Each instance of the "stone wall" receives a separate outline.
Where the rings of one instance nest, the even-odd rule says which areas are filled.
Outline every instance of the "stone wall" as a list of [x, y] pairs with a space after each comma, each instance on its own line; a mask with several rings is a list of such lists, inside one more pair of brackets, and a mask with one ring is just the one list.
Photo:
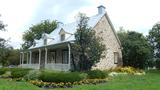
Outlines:
[[[101, 37], [102, 37], [103, 41], [102, 39], [102, 43], [104, 43], [106, 47], [106, 49], [104, 53], [105, 57], [101, 59], [99, 63], [97, 63], [94, 67], [93, 65], [93, 69], [100, 69], [102, 70], [116, 67], [117, 66], [122, 64], [122, 58], [121, 47], [116, 38], [116, 36], [115, 36], [111, 26], [108, 21], [105, 15], [101, 18], [101, 19], [93, 29], [94, 30], [96, 31], [96, 36]], [[114, 61], [114, 52], [118, 52], [119, 54], [118, 64], [115, 64]]]

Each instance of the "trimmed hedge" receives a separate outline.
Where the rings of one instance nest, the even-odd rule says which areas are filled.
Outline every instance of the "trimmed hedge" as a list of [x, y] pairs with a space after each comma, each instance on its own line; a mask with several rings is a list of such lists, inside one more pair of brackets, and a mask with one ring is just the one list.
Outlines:
[[19, 78], [23, 77], [27, 74], [28, 74], [30, 70], [33, 70], [29, 68], [0, 68], [0, 75], [4, 75], [6, 72], [10, 72], [11, 73], [11, 77], [14, 78]]
[[107, 73], [100, 70], [92, 70], [87, 72], [89, 80], [90, 79], [103, 79], [107, 77]]
[[11, 75], [10, 74], [11, 78], [23, 78], [27, 80], [41, 80], [45, 82], [54, 82], [58, 83], [61, 82], [65, 82], [63, 83], [69, 82], [73, 83], [73, 82], [82, 80], [87, 78], [92, 79], [102, 79], [106, 78], [107, 74], [108, 73], [99, 70], [95, 70], [89, 71], [85, 73], [79, 72], [58, 72], [52, 71], [42, 70], [42, 71], [30, 69], [28, 68], [1, 68], [0, 71], [0, 75], [5, 74], [5, 72], [9, 71]]
[[44, 81], [45, 82], [54, 82], [58, 83], [61, 82], [65, 82], [63, 83], [69, 82], [73, 83], [73, 82], [82, 80], [86, 78], [87, 76], [88, 75], [84, 73], [72, 72], [54, 72], [42, 71], [40, 76], [39, 79], [40, 80]]
[[10, 69], [11, 73], [11, 77], [14, 78], [19, 78], [23, 77], [28, 74], [30, 70], [31, 70], [33, 69], [25, 68], [12, 68]]

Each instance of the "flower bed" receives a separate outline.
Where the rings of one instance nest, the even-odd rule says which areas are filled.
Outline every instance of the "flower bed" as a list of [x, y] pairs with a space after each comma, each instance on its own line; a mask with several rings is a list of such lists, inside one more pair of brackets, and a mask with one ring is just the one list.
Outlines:
[[104, 83], [108, 80], [105, 79], [84, 79], [86, 80], [76, 81], [72, 83], [70, 82], [63, 83], [65, 82], [56, 83], [54, 82], [44, 82], [41, 80], [31, 80], [29, 81], [30, 83], [39, 87], [46, 88], [67, 88], [72, 87], [76, 85], [92, 84], [94, 84]]
[[19, 81], [27, 81], [34, 85], [39, 86], [37, 87], [48, 88], [65, 88], [72, 87], [78, 85], [91, 84], [95, 84], [104, 83], [108, 80], [106, 78], [108, 74], [105, 72], [99, 70], [95, 70], [84, 72], [64, 72], [48, 70], [34, 70], [26, 68], [27, 69], [21, 68], [4, 68], [0, 69], [0, 77], [3, 78], [10, 80]]
[[110, 69], [109, 71], [110, 72], [109, 75], [110, 76], [125, 75], [129, 74], [136, 75], [145, 75], [145, 72], [143, 70], [137, 69], [133, 67], [127, 66], [129, 67], [118, 67]]

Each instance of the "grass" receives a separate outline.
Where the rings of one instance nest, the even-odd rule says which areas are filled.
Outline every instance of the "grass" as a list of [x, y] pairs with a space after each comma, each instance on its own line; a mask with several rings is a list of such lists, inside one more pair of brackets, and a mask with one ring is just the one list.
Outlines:
[[26, 82], [18, 82], [12, 81], [1, 79], [0, 80], [0, 90], [44, 90], [42, 89], [41, 89]]
[[[74, 88], [66, 89], [65, 90], [160, 90], [160, 82], [159, 84], [160, 78], [160, 71], [148, 71], [146, 75], [142, 76], [135, 76], [131, 75], [125, 76], [120, 76], [116, 77], [111, 81], [108, 82], [108, 83], [96, 85], [85, 85]], [[52, 89], [55, 90], [63, 90], [65, 89]]]
[[[160, 82], [159, 84], [160, 78], [160, 71], [148, 71], [146, 75], [142, 76], [132, 76], [134, 75], [120, 76], [116, 77], [112, 80], [107, 83], [103, 84], [95, 85], [82, 85], [77, 87], [65, 89], [47, 89], [50, 90], [160, 90]], [[26, 82], [17, 82], [11, 81], [0, 79], [0, 90], [47, 90], [45, 89], [39, 88], [30, 84]]]

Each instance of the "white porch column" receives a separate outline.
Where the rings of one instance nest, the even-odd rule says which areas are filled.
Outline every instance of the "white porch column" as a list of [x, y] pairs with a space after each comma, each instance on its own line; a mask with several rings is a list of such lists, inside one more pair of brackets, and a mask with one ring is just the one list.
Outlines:
[[27, 65], [29, 63], [28, 54], [28, 52], [26, 52], [27, 54]]
[[45, 48], [45, 66], [47, 63], [47, 52], [48, 52], [47, 48]]
[[71, 66], [71, 59], [70, 61], [71, 57], [70, 59], [71, 55], [71, 48], [69, 43], [68, 46], [68, 65], [70, 70]]
[[31, 64], [32, 58], [32, 51], [30, 51], [30, 59], [29, 64]]
[[20, 52], [20, 66], [22, 63], [21, 64], [22, 61], [22, 52]]
[[24, 62], [24, 52], [22, 52], [22, 66]]
[[39, 66], [40, 68], [41, 56], [41, 49], [39, 49]]

